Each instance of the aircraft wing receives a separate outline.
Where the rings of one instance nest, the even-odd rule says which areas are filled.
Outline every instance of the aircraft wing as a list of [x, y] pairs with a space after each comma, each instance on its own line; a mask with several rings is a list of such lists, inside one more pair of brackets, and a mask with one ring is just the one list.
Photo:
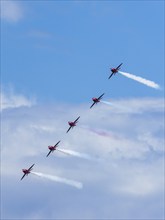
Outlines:
[[74, 122], [74, 123], [77, 122], [80, 117], [80, 115]]
[[72, 126], [70, 126], [66, 133], [68, 133]]
[[21, 179], [22, 180], [25, 176], [27, 174], [24, 174]]
[[57, 146], [60, 142], [59, 140], [55, 145], [57, 148]]
[[115, 69], [119, 69], [120, 67], [123, 63], [122, 63]]
[[50, 150], [46, 157], [48, 157], [51, 152], [51, 150]]
[[98, 97], [98, 100], [100, 100], [103, 96], [105, 93], [102, 94], [102, 95]]
[[89, 107], [91, 108], [96, 104], [94, 101], [93, 104]]
[[108, 79], [110, 79], [114, 73], [111, 73], [111, 74]]
[[27, 170], [30, 171], [35, 164], [34, 164]]

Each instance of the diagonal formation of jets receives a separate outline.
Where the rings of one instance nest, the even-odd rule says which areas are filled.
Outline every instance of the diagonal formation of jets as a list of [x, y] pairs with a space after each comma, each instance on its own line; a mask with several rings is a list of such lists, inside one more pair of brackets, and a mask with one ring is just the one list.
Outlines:
[[[151, 87], [155, 88], [159, 88], [159, 85], [158, 85], [153, 82], [130, 74], [119, 71], [123, 63], [122, 63], [115, 68], [112, 68], [110, 69], [111, 73], [109, 77], [107, 78], [109, 79], [114, 75], [119, 72], [119, 73], [124, 74], [128, 77], [138, 81]], [[65, 132], [67, 133], [73, 128], [76, 126], [80, 118], [80, 116], [73, 121], [70, 121], [68, 122], [69, 126], [68, 130]], [[102, 93], [99, 97], [95, 98], [97, 97], [92, 98], [93, 103], [92, 104], [90, 107], [90, 109], [96, 104], [104, 101], [101, 101], [105, 93]], [[47, 155], [45, 156], [47, 157], [56, 150], [57, 150], [58, 146], [60, 142], [59, 140], [54, 146], [48, 146], [49, 151]], [[30, 173], [31, 173], [34, 164], [27, 169], [22, 169], [23, 174], [24, 173], [21, 179], [21, 180]], [[68, 154], [70, 154], [66, 152], [61, 150], [61, 152]], [[71, 184], [75, 186], [75, 182], [73, 180], [74, 184]], [[74, 152], [75, 153], [78, 155], [80, 153]], [[79, 183], [76, 183], [76, 187], [78, 185]], [[36, 173], [34, 172], [32, 172], [32, 173]], [[50, 177], [53, 178], [55, 177]], [[59, 149], [58, 151], [60, 151]], [[45, 176], [47, 176], [46, 174]], [[67, 181], [68, 183], [68, 180]]]
[[[80, 116], [78, 117], [73, 121], [70, 121], [68, 122], [69, 126], [68, 130], [65, 132], [67, 133], [73, 128], [77, 125], [78, 121], [80, 118]], [[59, 146], [60, 141], [58, 141], [55, 145], [51, 146], [50, 144], [48, 147], [49, 151], [47, 155], [45, 156], [47, 157], [56, 150], [57, 150], [58, 144]], [[95, 98], [97, 97], [93, 97], [92, 100], [93, 102], [91, 106], [89, 107], [91, 108], [96, 104], [100, 102], [100, 101], [103, 97], [105, 93], [102, 93], [99, 97]], [[29, 173], [30, 174], [34, 165], [34, 163], [31, 167], [30, 165], [30, 168], [26, 169], [22, 169], [23, 174], [24, 173], [21, 179], [22, 180], [26, 175], [27, 177]], [[120, 65], [115, 68], [111, 68], [111, 72], [112, 72], [108, 79], [109, 79], [113, 76], [112, 75], [116, 74], [119, 70], [122, 64], [122, 62]]]

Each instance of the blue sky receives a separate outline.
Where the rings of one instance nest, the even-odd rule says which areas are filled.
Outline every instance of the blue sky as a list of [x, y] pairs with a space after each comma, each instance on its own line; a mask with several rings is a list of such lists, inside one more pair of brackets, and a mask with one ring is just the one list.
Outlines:
[[[1, 0], [1, 129], [2, 140], [1, 163], [2, 182], [1, 193], [1, 213], [2, 219], [71, 219], [160, 220], [164, 220], [164, 94], [164, 1], [5, 1]], [[42, 179], [31, 174], [21, 182], [22, 168], [27, 168], [35, 162], [34, 171], [63, 177], [82, 182], [84, 187], [80, 190], [64, 184], [57, 183]], [[157, 90], [127, 78], [118, 73], [109, 80], [110, 68], [118, 65], [123, 62], [121, 71], [137, 75], [153, 81], [160, 85], [161, 89]], [[87, 160], [83, 158], [71, 157], [56, 151], [47, 158], [48, 145], [53, 145], [61, 140], [60, 147], [87, 155], [98, 160]], [[112, 105], [101, 103], [89, 110], [92, 96], [98, 96], [105, 91], [104, 101], [111, 101]], [[68, 125], [67, 121], [74, 120], [77, 116], [81, 116], [77, 126], [67, 134]]]
[[122, 70], [128, 72], [135, 74], [154, 81], [163, 86], [164, 34], [164, 10], [162, 1], [132, 1], [106, 1], [102, 2], [98, 1], [85, 2], [79, 1], [56, 1], [13, 1], [20, 6], [20, 16], [17, 21], [7, 18], [2, 20], [2, 33], [1, 37], [2, 47], [1, 51], [2, 55], [2, 83], [6, 86], [13, 85], [15, 90], [26, 95], [35, 95], [42, 102], [52, 101], [53, 100], [76, 103], [88, 102], [91, 97], [105, 91], [108, 97], [119, 97], [163, 96], [162, 92], [158, 92], [137, 83], [124, 78], [121, 76], [116, 76], [111, 80], [107, 80], [109, 73], [109, 68], [115, 66], [123, 62]]

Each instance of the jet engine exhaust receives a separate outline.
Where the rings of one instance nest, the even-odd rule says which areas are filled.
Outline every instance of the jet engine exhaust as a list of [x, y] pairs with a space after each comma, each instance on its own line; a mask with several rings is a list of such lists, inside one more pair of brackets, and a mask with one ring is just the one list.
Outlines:
[[95, 159], [93, 158], [89, 155], [82, 153], [77, 152], [72, 150], [64, 149], [57, 149], [57, 150], [69, 155], [79, 157], [85, 159], [86, 159], [90, 160]]
[[108, 105], [119, 108], [120, 109], [125, 110], [127, 112], [131, 112], [131, 110], [120, 105], [116, 104], [106, 101], [100, 101], [100, 102], [105, 104]]
[[45, 174], [44, 174], [40, 172], [30, 172], [33, 174], [40, 177], [51, 180], [57, 182], [64, 183], [68, 185], [70, 185], [79, 189], [82, 189], [83, 188], [83, 184], [80, 182], [79, 182], [72, 180], [64, 178], [63, 178], [56, 176]]
[[120, 71], [117, 71], [124, 76], [126, 76], [126, 77], [134, 80], [146, 85], [155, 89], [160, 89], [160, 86], [154, 82], [138, 76], [128, 73]]

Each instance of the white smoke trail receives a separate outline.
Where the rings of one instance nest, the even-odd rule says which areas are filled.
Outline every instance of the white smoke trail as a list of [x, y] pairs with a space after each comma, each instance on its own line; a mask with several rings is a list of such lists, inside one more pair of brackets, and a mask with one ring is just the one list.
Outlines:
[[69, 155], [78, 157], [90, 160], [95, 159], [89, 155], [82, 153], [77, 152], [72, 150], [64, 149], [57, 149], [57, 150]]
[[101, 100], [100, 102], [106, 104], [113, 106], [115, 106], [110, 102]]
[[160, 89], [160, 86], [154, 82], [143, 78], [129, 73], [119, 71], [119, 73], [131, 79], [135, 80], [148, 86], [156, 89]]
[[31, 170], [31, 173], [40, 177], [42, 177], [53, 181], [58, 182], [64, 183], [75, 187], [79, 189], [81, 189], [83, 186], [84, 185], [80, 182], [79, 182], [72, 180], [64, 178], [58, 177], [59, 176], [54, 176], [46, 174], [45, 174], [38, 172], [32, 172]]
[[64, 149], [55, 149], [58, 151], [63, 153], [67, 155], [71, 155], [71, 154], [67, 152], [66, 153]]
[[116, 104], [106, 101], [101, 100], [100, 102], [105, 104], [108, 105], [116, 107], [126, 111], [131, 112], [131, 109], [129, 109], [120, 105]]
[[127, 108], [124, 106], [117, 104], [111, 103], [113, 102], [103, 101], [99, 101], [107, 105], [109, 105], [119, 109], [119, 112], [126, 113], [132, 113], [133, 111], [131, 109]]

